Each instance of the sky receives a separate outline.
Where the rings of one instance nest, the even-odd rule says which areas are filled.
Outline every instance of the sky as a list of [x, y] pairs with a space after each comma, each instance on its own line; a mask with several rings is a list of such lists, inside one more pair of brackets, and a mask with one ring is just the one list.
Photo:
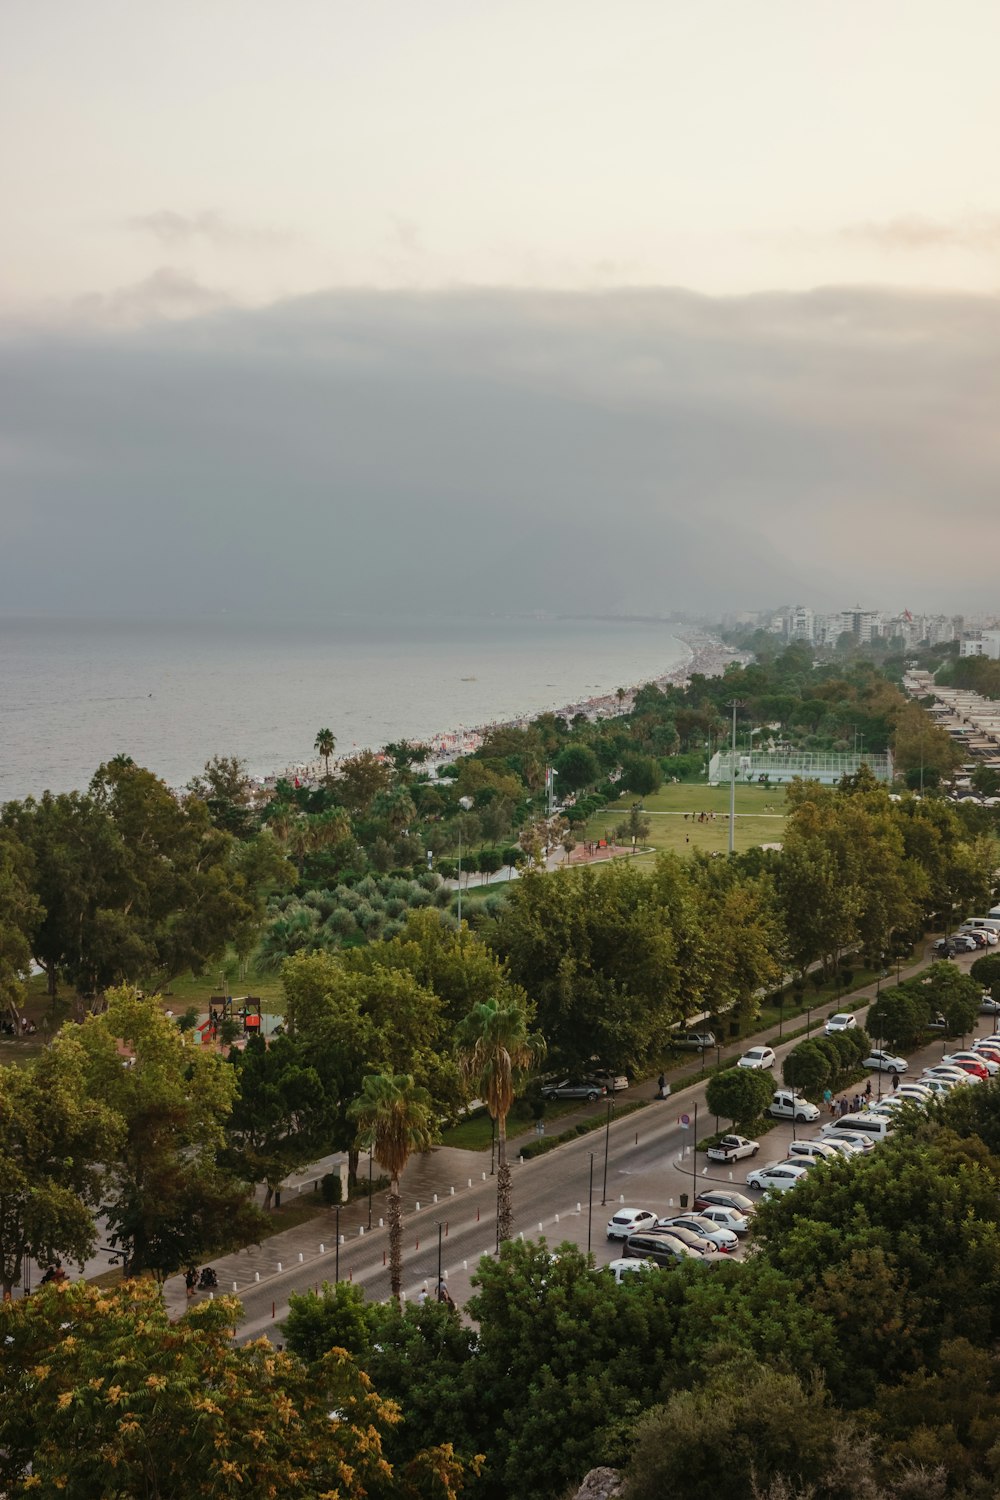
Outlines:
[[277, 613], [322, 611], [330, 599], [406, 612], [446, 595], [460, 609], [681, 609], [761, 608], [778, 603], [995, 610], [988, 549], [975, 544], [996, 513], [1000, 218], [994, 148], [1000, 136], [1000, 8], [988, 2], [820, 0], [617, 0], [419, 0], [170, 0], [35, 0], [0, 16], [0, 192], [7, 209], [0, 253], [0, 608], [37, 608], [42, 556], [51, 608], [143, 610], [153, 591], [190, 610], [210, 587], [223, 608], [252, 591]]

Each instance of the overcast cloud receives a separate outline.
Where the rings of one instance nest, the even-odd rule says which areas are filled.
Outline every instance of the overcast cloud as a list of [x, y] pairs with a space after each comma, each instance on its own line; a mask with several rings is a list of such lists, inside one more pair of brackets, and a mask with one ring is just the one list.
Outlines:
[[4, 500], [0, 592], [4, 608], [165, 612], [224, 608], [313, 617], [342, 610], [721, 609], [800, 599], [817, 603], [970, 607], [991, 602], [997, 487], [1000, 318], [993, 299], [849, 290], [717, 300], [661, 290], [600, 295], [516, 292], [319, 294], [252, 311], [231, 309], [125, 332], [84, 323], [58, 331], [10, 331], [0, 344], [0, 471]]

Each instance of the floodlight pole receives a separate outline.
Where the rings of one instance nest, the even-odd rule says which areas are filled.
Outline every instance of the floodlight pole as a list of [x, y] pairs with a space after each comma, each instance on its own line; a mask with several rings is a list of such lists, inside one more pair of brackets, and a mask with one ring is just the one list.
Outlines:
[[728, 839], [728, 851], [731, 856], [734, 852], [735, 836], [735, 798], [736, 776], [736, 713], [739, 701], [733, 700], [729, 706], [732, 710], [731, 760], [729, 828]]

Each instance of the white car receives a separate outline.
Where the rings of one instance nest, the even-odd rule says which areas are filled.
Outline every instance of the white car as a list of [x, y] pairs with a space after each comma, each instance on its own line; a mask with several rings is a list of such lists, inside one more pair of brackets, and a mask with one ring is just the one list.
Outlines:
[[974, 1075], [961, 1069], [955, 1067], [940, 1065], [926, 1069], [921, 1081], [932, 1078], [937, 1078], [949, 1081], [954, 1085], [970, 1084], [977, 1080]]
[[782, 1162], [777, 1161], [756, 1169], [748, 1174], [746, 1180], [748, 1186], [767, 1192], [778, 1193], [787, 1191], [795, 1186], [808, 1175], [809, 1167], [804, 1161], [800, 1163]]
[[732, 1162], [749, 1157], [754, 1158], [759, 1150], [759, 1142], [734, 1134], [727, 1134], [715, 1145], [708, 1148], [706, 1152], [708, 1160], [716, 1162]]
[[788, 1146], [788, 1154], [791, 1159], [829, 1160], [836, 1159], [839, 1153], [831, 1146], [825, 1142], [817, 1141], [795, 1140]]
[[872, 1049], [867, 1058], [863, 1060], [861, 1066], [872, 1071], [881, 1071], [891, 1073], [904, 1074], [908, 1068], [908, 1063], [905, 1058], [899, 1057], [880, 1049]]
[[659, 1269], [653, 1261], [641, 1259], [617, 1259], [610, 1261], [604, 1269], [612, 1274], [616, 1283], [620, 1285], [626, 1278], [636, 1273], [645, 1273]]
[[837, 1137], [831, 1137], [824, 1144], [828, 1145], [837, 1155], [850, 1159], [863, 1154], [863, 1148], [852, 1139]]
[[857, 1028], [857, 1019], [853, 1013], [838, 1013], [828, 1018], [824, 1028], [827, 1035]]
[[721, 1206], [708, 1206], [698, 1210], [699, 1217], [707, 1220], [740, 1236], [748, 1234], [750, 1227], [750, 1218], [734, 1209]]
[[625, 1240], [632, 1234], [648, 1229], [656, 1223], [657, 1215], [649, 1210], [622, 1207], [610, 1220], [607, 1227], [607, 1239]]
[[927, 1084], [917, 1081], [911, 1081], [900, 1086], [893, 1097], [902, 1098], [909, 1098], [922, 1103], [928, 1103], [934, 1096]]
[[772, 1048], [765, 1046], [758, 1046], [748, 1050], [738, 1061], [737, 1067], [761, 1071], [772, 1068], [776, 1061], [776, 1055]]
[[817, 1105], [799, 1095], [792, 1089], [780, 1089], [775, 1092], [767, 1112], [774, 1119], [793, 1119], [798, 1123], [813, 1123], [820, 1117], [820, 1111]]
[[831, 1138], [831, 1144], [835, 1141], [842, 1141], [854, 1146], [863, 1155], [875, 1149], [876, 1142], [871, 1136], [859, 1131], [838, 1131], [837, 1135]]
[[707, 1241], [715, 1245], [719, 1251], [732, 1252], [738, 1248], [738, 1238], [734, 1230], [721, 1225], [696, 1213], [687, 1213], [674, 1217], [658, 1220], [658, 1227], [670, 1231], [678, 1228], [691, 1230]]
[[953, 1053], [942, 1059], [943, 1064], [951, 1063], [974, 1062], [984, 1067], [991, 1078], [1000, 1074], [1000, 1065], [985, 1052], [972, 1050]]
[[939, 1077], [932, 1078], [924, 1077], [921, 1081], [922, 1086], [926, 1087], [935, 1098], [944, 1098], [951, 1094], [957, 1085], [953, 1082]]

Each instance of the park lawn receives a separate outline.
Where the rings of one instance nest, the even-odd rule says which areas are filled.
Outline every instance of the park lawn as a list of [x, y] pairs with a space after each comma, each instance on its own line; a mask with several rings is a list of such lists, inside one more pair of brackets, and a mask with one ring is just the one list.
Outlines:
[[[633, 804], [641, 801], [651, 827], [645, 846], [650, 852], [636, 856], [640, 864], [651, 865], [657, 853], [666, 850], [684, 857], [696, 850], [708, 853], [728, 853], [729, 786], [665, 785], [658, 793], [645, 798], [628, 793], [590, 818], [580, 841], [610, 837], [615, 826], [626, 820]], [[785, 818], [785, 789], [736, 785], [736, 807], [735, 848], [737, 853], [762, 844], [781, 842]], [[697, 815], [715, 812], [715, 821], [697, 822]]]
[[[222, 970], [234, 975], [236, 968], [235, 958], [227, 958], [198, 977], [190, 973], [176, 977], [158, 993], [157, 998], [164, 1008], [181, 1015], [190, 1005], [207, 1015], [210, 997], [222, 994]], [[284, 992], [279, 975], [257, 971], [251, 965], [243, 979], [231, 978], [228, 983], [229, 993], [235, 996], [251, 995], [260, 998], [265, 1013], [281, 1014], [284, 1008]], [[46, 991], [46, 975], [34, 974], [29, 979], [26, 1012], [38, 1025], [42, 1015], [47, 1013], [51, 1004]], [[72, 1010], [73, 991], [69, 985], [60, 985], [57, 995], [57, 1019], [61, 1023]]]

